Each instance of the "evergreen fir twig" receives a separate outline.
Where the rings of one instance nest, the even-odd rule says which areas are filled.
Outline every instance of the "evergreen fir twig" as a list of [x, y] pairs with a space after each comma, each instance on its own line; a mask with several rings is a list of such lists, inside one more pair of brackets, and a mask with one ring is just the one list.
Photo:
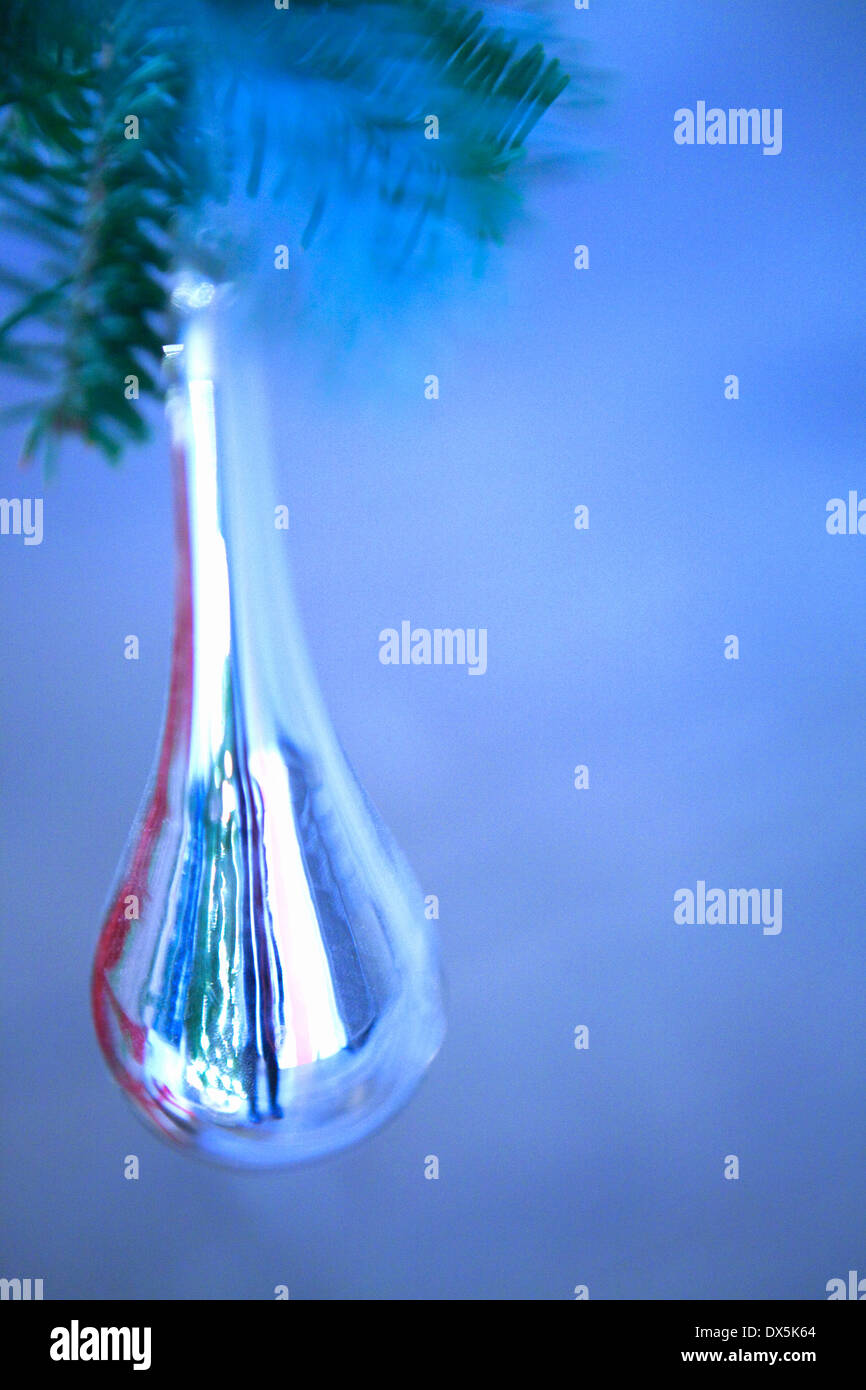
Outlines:
[[[533, 125], [564, 90], [570, 76], [536, 44], [521, 52], [519, 40], [448, 0], [291, 0], [291, 10], [278, 9], [266, 0], [43, 0], [7, 0], [0, 21], [0, 220], [7, 229], [48, 250], [38, 278], [0, 265], [0, 283], [15, 305], [0, 323], [0, 363], [43, 384], [24, 447], [25, 459], [39, 452], [49, 463], [60, 437], [76, 431], [115, 461], [125, 445], [148, 434], [139, 397], [160, 395], [162, 345], [169, 337], [169, 273], [187, 258], [221, 257], [197, 236], [203, 207], [226, 200], [241, 178], [244, 194], [283, 197], [294, 187], [308, 200], [302, 245], [308, 245], [332, 213], [339, 220], [346, 202], [371, 194], [387, 211], [391, 264], [415, 255], [426, 225], [451, 221], [476, 241], [500, 240], [515, 199], [509, 174]], [[432, 113], [439, 123], [439, 139], [425, 140], [423, 122]], [[578, 102], [597, 99], [582, 79], [575, 84]], [[131, 117], [141, 128], [129, 139]]]

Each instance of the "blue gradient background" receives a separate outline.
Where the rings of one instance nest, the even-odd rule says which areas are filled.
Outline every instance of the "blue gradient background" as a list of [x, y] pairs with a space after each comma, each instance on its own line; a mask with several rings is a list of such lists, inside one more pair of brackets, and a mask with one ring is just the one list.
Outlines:
[[[863, 962], [866, 539], [826, 535], [825, 502], [866, 484], [863, 462], [863, 70], [866, 13], [859, 3], [676, 0], [663, 6], [593, 0], [589, 13], [563, 12], [562, 27], [589, 40], [589, 59], [616, 74], [607, 110], [583, 124], [584, 141], [605, 153], [597, 169], [549, 182], [488, 278], [447, 312], [418, 314], [389, 354], [371, 333], [344, 362], [289, 332], [273, 358], [273, 390], [297, 587], [326, 701], [355, 768], [440, 909], [451, 1027], [443, 1051], [410, 1108], [362, 1147], [308, 1169], [260, 1178], [219, 1172], [174, 1155], [141, 1128], [106, 1073], [90, 1024], [87, 981], [103, 903], [153, 759], [167, 682], [172, 598], [172, 530], [164, 435], [116, 472], [71, 446], [53, 486], [15, 472], [18, 431], [0, 435], [0, 491], [46, 497], [43, 546], [0, 537], [2, 681], [3, 1274], [44, 1278], [46, 1298], [270, 1298], [281, 1283], [297, 1298], [570, 1298], [580, 1282], [594, 1299], [823, 1298], [828, 1279], [866, 1268]], [[383, 668], [378, 632], [407, 618], [418, 626], [487, 626], [490, 668], [482, 680], [455, 668]], [[697, 102], [784, 108], [784, 150], [676, 147], [672, 113]], [[701, 878], [714, 885], [782, 887], [784, 928], [675, 926], [673, 892]], [[139, 634], [141, 661], [122, 660], [124, 634]], [[590, 272], [573, 270], [572, 246], [590, 245]], [[574, 764], [590, 765], [590, 791], [572, 789]], [[590, 505], [591, 531], [572, 529], [576, 504]], [[141, 1181], [124, 1181], [121, 1161], [139, 1154]], [[726, 373], [740, 375], [741, 400], [723, 400]], [[722, 659], [725, 634], [740, 636], [740, 661]], [[439, 373], [441, 400], [423, 399], [426, 373]], [[727, 1153], [740, 1156], [740, 1181], [722, 1179]], [[590, 1050], [573, 1049], [575, 1024], [590, 1026]], [[440, 1180], [424, 1180], [424, 1155], [437, 1154]]]

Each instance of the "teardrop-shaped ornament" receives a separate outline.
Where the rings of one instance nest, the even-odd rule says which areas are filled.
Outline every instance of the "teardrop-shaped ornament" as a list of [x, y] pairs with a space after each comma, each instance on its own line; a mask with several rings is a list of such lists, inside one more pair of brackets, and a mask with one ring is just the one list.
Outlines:
[[168, 705], [157, 763], [112, 892], [94, 963], [91, 997], [98, 1039], [113, 1074], [138, 1111], [159, 1134], [189, 1151], [235, 1167], [264, 1168], [311, 1160], [353, 1143], [384, 1122], [408, 1099], [438, 1049], [444, 1030], [436, 947], [419, 888], [352, 773], [332, 731], [309, 663], [285, 565], [286, 536], [275, 523], [261, 374], [256, 372], [251, 331], [226, 288], [198, 281], [180, 292], [186, 313], [183, 341], [167, 348], [174, 382], [168, 403], [173, 442], [177, 560], [175, 629]]

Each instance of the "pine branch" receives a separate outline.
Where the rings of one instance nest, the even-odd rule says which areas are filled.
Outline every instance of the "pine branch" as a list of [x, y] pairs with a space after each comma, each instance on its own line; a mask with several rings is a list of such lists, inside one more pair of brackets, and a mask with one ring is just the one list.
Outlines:
[[[27, 295], [0, 325], [0, 362], [50, 372], [53, 388], [36, 412], [24, 445], [24, 461], [40, 450], [49, 464], [60, 435], [77, 431], [115, 461], [127, 441], [144, 439], [147, 431], [138, 403], [142, 395], [158, 395], [162, 338], [152, 318], [165, 312], [165, 275], [171, 264], [175, 208], [184, 196], [186, 148], [173, 120], [190, 81], [183, 62], [183, 34], [150, 18], [146, 29], [132, 0], [91, 28], [85, 43], [80, 11], [70, 20], [65, 6], [53, 15], [53, 27], [44, 15], [16, 5], [0, 38], [7, 71], [17, 71], [16, 90], [6, 92], [0, 116], [0, 185], [3, 195], [3, 223], [47, 244], [64, 271], [50, 285]], [[53, 338], [37, 348], [15, 331], [32, 325], [53, 330]], [[148, 139], [125, 139], [124, 123], [129, 114], [148, 125]], [[28, 45], [21, 65], [7, 61], [23, 41]]]
[[[518, 40], [446, 0], [292, 0], [288, 12], [258, 0], [91, 0], [7, 0], [0, 27], [0, 223], [51, 251], [38, 281], [7, 267], [0, 280], [15, 305], [0, 325], [0, 365], [49, 383], [25, 441], [25, 458], [40, 453], [49, 464], [61, 435], [76, 431], [115, 461], [127, 443], [147, 436], [141, 400], [161, 395], [162, 343], [172, 338], [169, 289], [173, 270], [192, 259], [214, 276], [228, 273], [231, 248], [202, 238], [202, 211], [243, 194], [306, 202], [305, 246], [365, 201], [383, 209], [390, 267], [419, 254], [426, 227], [451, 222], [475, 242], [499, 241], [517, 203], [510, 168], [521, 160], [527, 135], [570, 80], [556, 59], [547, 59], [538, 43], [521, 53]], [[425, 122], [438, 121], [438, 139], [425, 139]]]

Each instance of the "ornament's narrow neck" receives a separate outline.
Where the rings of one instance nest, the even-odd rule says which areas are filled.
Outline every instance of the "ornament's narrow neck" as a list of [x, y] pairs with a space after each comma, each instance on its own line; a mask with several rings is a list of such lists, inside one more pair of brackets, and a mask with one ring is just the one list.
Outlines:
[[213, 379], [192, 377], [186, 383], [190, 441], [185, 453], [190, 534], [190, 574], [193, 620], [195, 629], [190, 760], [190, 774], [204, 776], [214, 762], [230, 760], [234, 743], [231, 678], [232, 614], [227, 552], [221, 517], [220, 483], [217, 465], [214, 388]]
[[312, 740], [321, 732], [317, 723], [318, 695], [305, 652], [286, 566], [287, 538], [274, 497], [267, 402], [258, 361], [260, 335], [247, 304], [217, 297], [190, 315], [174, 356], [176, 379], [170, 407], [175, 444], [183, 475], [179, 498], [188, 539], [190, 606], [194, 657], [191, 674], [191, 772], [200, 773], [231, 755], [240, 724], [250, 748], [271, 745], [278, 740], [280, 710], [291, 705], [294, 736]]

